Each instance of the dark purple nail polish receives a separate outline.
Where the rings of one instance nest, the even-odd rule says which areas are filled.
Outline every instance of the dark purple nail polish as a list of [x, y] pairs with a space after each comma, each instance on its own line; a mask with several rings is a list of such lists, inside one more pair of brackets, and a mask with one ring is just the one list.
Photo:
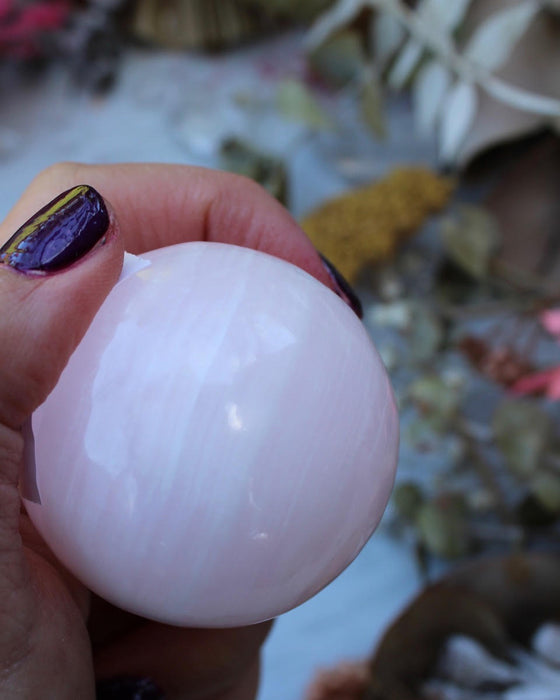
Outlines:
[[160, 689], [149, 679], [143, 678], [137, 678], [122, 677], [98, 682], [96, 686], [96, 700], [164, 700], [164, 695]]
[[325, 268], [329, 275], [338, 295], [348, 304], [361, 320], [363, 316], [362, 304], [353, 289], [347, 281], [331, 262], [327, 258], [320, 254], [321, 259]]
[[0, 248], [0, 262], [21, 271], [28, 272], [34, 271], [53, 272], [67, 267], [90, 251], [105, 235], [109, 227], [110, 220], [106, 206], [101, 196], [91, 186], [81, 185], [66, 191], [44, 207], [31, 218]]

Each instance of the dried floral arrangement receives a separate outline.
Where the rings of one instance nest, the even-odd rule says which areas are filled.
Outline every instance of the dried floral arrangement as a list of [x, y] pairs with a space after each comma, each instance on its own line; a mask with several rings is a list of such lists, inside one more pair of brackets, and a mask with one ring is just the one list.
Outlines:
[[462, 165], [490, 145], [546, 127], [558, 130], [560, 122], [560, 84], [557, 79], [560, 62], [560, 7], [556, 0], [520, 0], [513, 2], [502, 0], [420, 0], [412, 5], [404, 0], [337, 0], [316, 22], [307, 36], [306, 44], [312, 60], [327, 73], [332, 63], [352, 63], [354, 80], [361, 84], [362, 93], [378, 88], [379, 81], [395, 91], [410, 87], [419, 131], [426, 133], [436, 133], [442, 162]]
[[[501, 226], [501, 209], [493, 205], [495, 197], [480, 205], [464, 202], [461, 191], [442, 217], [397, 252], [396, 258], [360, 278], [363, 289], [373, 291], [365, 320], [385, 359], [400, 399], [407, 463], [400, 465], [400, 479], [394, 494], [393, 531], [414, 541], [422, 564], [429, 555], [451, 559], [482, 551], [504, 551], [536, 545], [556, 546], [560, 541], [560, 290], [557, 274], [558, 255], [551, 253], [548, 236], [526, 240], [534, 259], [517, 247], [516, 229]], [[543, 255], [547, 259], [548, 275], [542, 270]], [[511, 192], [507, 178], [500, 184]]]
[[[93, 87], [108, 85], [115, 74], [119, 51], [131, 40], [146, 42], [166, 48], [201, 49], [227, 48], [289, 23], [315, 20], [305, 40], [311, 69], [339, 88], [357, 90], [365, 120], [379, 138], [384, 133], [383, 86], [396, 91], [410, 86], [419, 131], [437, 134], [442, 162], [462, 165], [492, 144], [525, 134], [546, 126], [557, 130], [560, 117], [560, 87], [556, 78], [560, 64], [560, 9], [557, 0], [456, 0], [422, 0], [412, 3], [401, 0], [265, 0], [170, 0], [162, 4], [152, 0], [1, 0], [0, 5], [0, 56], [20, 61], [62, 59], [86, 76]], [[306, 95], [307, 109], [312, 96]]]
[[0, 0], [0, 60], [3, 66], [21, 69], [31, 68], [35, 69], [55, 60], [64, 63], [79, 80], [80, 84], [95, 90], [104, 89], [112, 84], [118, 65], [118, 58], [125, 43], [125, 36], [120, 21], [121, 13], [127, 6], [127, 0], [41, 0], [33, 3], [20, 0]]

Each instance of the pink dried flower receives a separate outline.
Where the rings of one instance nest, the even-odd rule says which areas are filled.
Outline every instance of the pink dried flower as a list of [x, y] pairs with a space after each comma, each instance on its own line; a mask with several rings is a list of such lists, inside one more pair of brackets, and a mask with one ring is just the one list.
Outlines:
[[[521, 378], [513, 385], [512, 389], [515, 393], [523, 395], [532, 394], [544, 394], [549, 398], [555, 400], [560, 400], [560, 365], [542, 371], [528, 375]], [[544, 328], [560, 342], [560, 309], [552, 309], [544, 312], [539, 317]]]
[[51, 0], [42, 2], [26, 3], [16, 2], [16, 0], [0, 0], [0, 55], [4, 54], [15, 58], [26, 59], [34, 57], [41, 53], [41, 42], [46, 35], [62, 28], [67, 21], [71, 8], [70, 0]]
[[540, 319], [542, 324], [550, 334], [555, 335], [560, 342], [560, 309], [552, 309], [544, 312], [540, 315]]

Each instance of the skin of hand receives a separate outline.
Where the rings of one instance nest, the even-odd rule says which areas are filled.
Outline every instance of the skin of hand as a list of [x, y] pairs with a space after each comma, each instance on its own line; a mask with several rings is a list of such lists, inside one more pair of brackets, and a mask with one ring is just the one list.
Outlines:
[[0, 226], [0, 245], [43, 206], [66, 189], [85, 183], [96, 189], [108, 204], [111, 222], [105, 238], [78, 261], [56, 273], [43, 275], [24, 274], [0, 263], [0, 397], [0, 696], [14, 700], [50, 697], [60, 700], [88, 700], [95, 697], [95, 681], [116, 677], [152, 678], [169, 700], [252, 700], [257, 694], [260, 651], [271, 623], [232, 629], [184, 629], [158, 624], [121, 611], [93, 595], [62, 568], [36, 533], [22, 507], [18, 484], [24, 445], [21, 426], [49, 394], [72, 353], [121, 272], [124, 248], [134, 254], [184, 241], [203, 240], [231, 243], [263, 251], [297, 264], [332, 289], [335, 285], [310, 242], [285, 210], [260, 187], [245, 178], [189, 166], [139, 165], [89, 166], [71, 163], [55, 165], [38, 175]]

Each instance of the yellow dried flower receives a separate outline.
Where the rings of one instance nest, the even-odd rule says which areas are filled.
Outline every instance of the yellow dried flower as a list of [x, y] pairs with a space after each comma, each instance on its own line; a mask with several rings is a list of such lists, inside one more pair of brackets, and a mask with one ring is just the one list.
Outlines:
[[454, 189], [454, 182], [449, 178], [439, 176], [429, 169], [422, 167], [408, 167], [394, 170], [386, 177], [368, 186], [356, 189], [329, 201], [305, 217], [302, 222], [303, 228], [317, 249], [329, 259], [350, 282], [354, 282], [358, 274], [366, 265], [385, 261], [393, 255], [398, 244], [404, 239], [415, 233], [430, 215], [443, 209], [448, 202]]

